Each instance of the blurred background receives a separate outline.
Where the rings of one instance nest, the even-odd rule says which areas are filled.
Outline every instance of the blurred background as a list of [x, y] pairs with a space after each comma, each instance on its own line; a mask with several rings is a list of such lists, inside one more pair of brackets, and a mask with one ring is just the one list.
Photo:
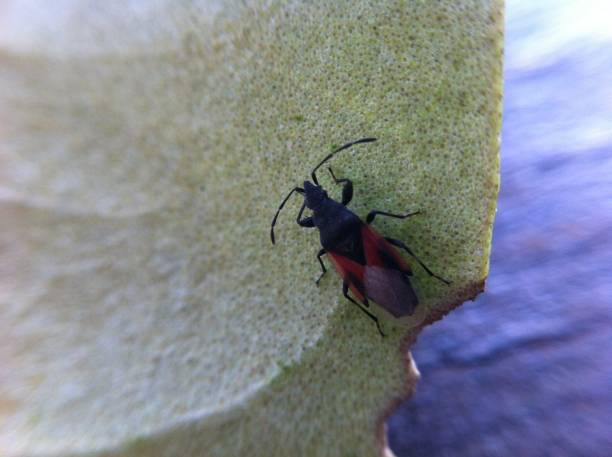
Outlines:
[[485, 293], [423, 331], [412, 353], [422, 374], [416, 395], [389, 419], [389, 443], [397, 456], [612, 456], [612, 2], [591, 0], [508, 0], [506, 9], [505, 92], [503, 120], [501, 190], [494, 231], [490, 273]]

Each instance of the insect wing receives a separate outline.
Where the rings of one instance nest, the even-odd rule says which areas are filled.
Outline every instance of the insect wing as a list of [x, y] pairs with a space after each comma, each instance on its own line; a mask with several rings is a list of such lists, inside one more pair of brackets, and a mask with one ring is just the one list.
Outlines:
[[412, 276], [411, 268], [400, 255], [394, 247], [390, 244], [370, 226], [364, 225], [362, 229], [362, 239], [367, 266], [374, 266], [389, 269], [393, 269], [401, 271]]
[[328, 255], [334, 266], [343, 279], [349, 286], [350, 289], [353, 294], [359, 301], [363, 302], [365, 298], [365, 289], [363, 280], [364, 274], [364, 266], [340, 254], [329, 251]]
[[395, 317], [398, 318], [413, 314], [418, 302], [416, 295], [408, 279], [405, 274], [398, 270], [385, 269], [380, 267], [372, 267], [366, 266], [364, 270], [364, 284], [366, 293], [368, 297], [377, 303]]
[[394, 247], [390, 244], [369, 226], [365, 226], [362, 230], [362, 236], [366, 261], [363, 273], [363, 283], [366, 295], [397, 318], [413, 314], [418, 303], [418, 299], [410, 283], [408, 276], [412, 274], [409, 266], [401, 257]]

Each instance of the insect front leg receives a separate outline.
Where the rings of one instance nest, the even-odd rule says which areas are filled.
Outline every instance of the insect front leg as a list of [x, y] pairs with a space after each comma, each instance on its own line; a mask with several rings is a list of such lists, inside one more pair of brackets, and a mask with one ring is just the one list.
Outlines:
[[321, 266], [322, 272], [318, 279], [316, 280], [316, 284], [318, 287], [320, 281], [326, 273], [327, 271], [321, 257], [326, 254], [326, 250], [325, 249], [321, 249], [317, 254], [317, 258]]
[[[378, 330], [381, 336], [385, 338], [385, 335], [382, 331], [378, 318], [373, 314], [363, 307], [356, 301], [348, 295], [349, 286], [347, 282], [343, 282], [342, 291], [344, 297], [348, 299], [352, 303], [355, 305], [362, 311], [371, 319], [375, 322]], [[366, 300], [365, 306], [368, 306], [367, 299]]]
[[347, 206], [352, 199], [353, 193], [353, 186], [352, 181], [346, 178], [337, 179], [332, 170], [329, 166], [328, 169], [333, 178], [335, 183], [338, 184], [344, 183], [342, 191], [342, 205]]
[[296, 219], [297, 224], [301, 226], [302, 227], [311, 228], [315, 226], [314, 221], [312, 217], [306, 217], [302, 218], [304, 210], [305, 210], [305, 202], [304, 202], [301, 207]]
[[389, 238], [385, 238], [386, 241], [395, 246], [405, 250], [410, 255], [417, 260], [417, 261], [429, 275], [441, 281], [447, 285], [451, 285], [451, 282], [435, 274], [415, 255], [402, 241], [395, 239]]
[[414, 215], [420, 214], [420, 211], [417, 211], [403, 215], [399, 215], [386, 212], [377, 210], [373, 210], [368, 213], [366, 220], [367, 224], [371, 224], [374, 220], [377, 215], [380, 215], [394, 218], [403, 219], [407, 218]]

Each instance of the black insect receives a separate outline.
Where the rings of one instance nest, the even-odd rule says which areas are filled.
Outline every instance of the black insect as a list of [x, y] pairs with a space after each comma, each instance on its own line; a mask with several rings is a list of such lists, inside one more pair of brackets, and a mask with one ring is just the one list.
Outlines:
[[[402, 219], [418, 214], [419, 211], [401, 215], [375, 210], [369, 211], [365, 223], [355, 214], [346, 207], [353, 197], [353, 186], [351, 180], [345, 178], [337, 179], [331, 168], [328, 169], [335, 183], [342, 184], [342, 201], [338, 202], [330, 198], [327, 193], [318, 183], [316, 171], [337, 153], [357, 144], [374, 142], [377, 138], [363, 138], [337, 148], [324, 158], [313, 170], [311, 174], [313, 183], [304, 180], [304, 187], [294, 187], [281, 203], [271, 223], [271, 242], [275, 243], [274, 228], [279, 214], [290, 197], [296, 192], [305, 197], [296, 219], [298, 225], [309, 228], [318, 227], [322, 248], [316, 255], [323, 271], [316, 282], [317, 286], [327, 270], [321, 258], [326, 253], [343, 279], [342, 293], [351, 302], [356, 305], [375, 322], [380, 333], [384, 336], [377, 317], [368, 310], [370, 299], [397, 318], [412, 315], [419, 302], [410, 281], [412, 274], [411, 268], [400, 255], [396, 248], [401, 248], [411, 255], [427, 273], [448, 285], [450, 282], [433, 273], [402, 241], [380, 236], [370, 225], [378, 215]], [[310, 217], [302, 217], [306, 206], [313, 212]], [[363, 307], [348, 294], [349, 290], [361, 302]]]

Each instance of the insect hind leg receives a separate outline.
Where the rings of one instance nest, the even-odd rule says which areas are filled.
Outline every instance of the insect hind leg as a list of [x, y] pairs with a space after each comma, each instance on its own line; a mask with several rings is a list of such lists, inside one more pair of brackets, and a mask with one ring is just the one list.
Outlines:
[[413, 257], [430, 276], [434, 277], [447, 285], [451, 285], [451, 282], [439, 276], [434, 273], [414, 254], [411, 249], [406, 246], [402, 241], [396, 239], [390, 238], [385, 238], [386, 241], [395, 246], [405, 250], [409, 254]]
[[[373, 314], [366, 309], [351, 297], [348, 294], [348, 290], [349, 288], [347, 283], [343, 281], [342, 292], [344, 296], [348, 300], [355, 305], [362, 311], [371, 319], [375, 322], [378, 330], [381, 336], [383, 337], [387, 336], [383, 332], [380, 326], [379, 319]], [[366, 305], [367, 307], [367, 300]]]
[[318, 279], [315, 282], [318, 287], [320, 281], [326, 273], [327, 271], [321, 257], [327, 253], [325, 249], [321, 249], [317, 254], [317, 258], [321, 266], [322, 272]]

